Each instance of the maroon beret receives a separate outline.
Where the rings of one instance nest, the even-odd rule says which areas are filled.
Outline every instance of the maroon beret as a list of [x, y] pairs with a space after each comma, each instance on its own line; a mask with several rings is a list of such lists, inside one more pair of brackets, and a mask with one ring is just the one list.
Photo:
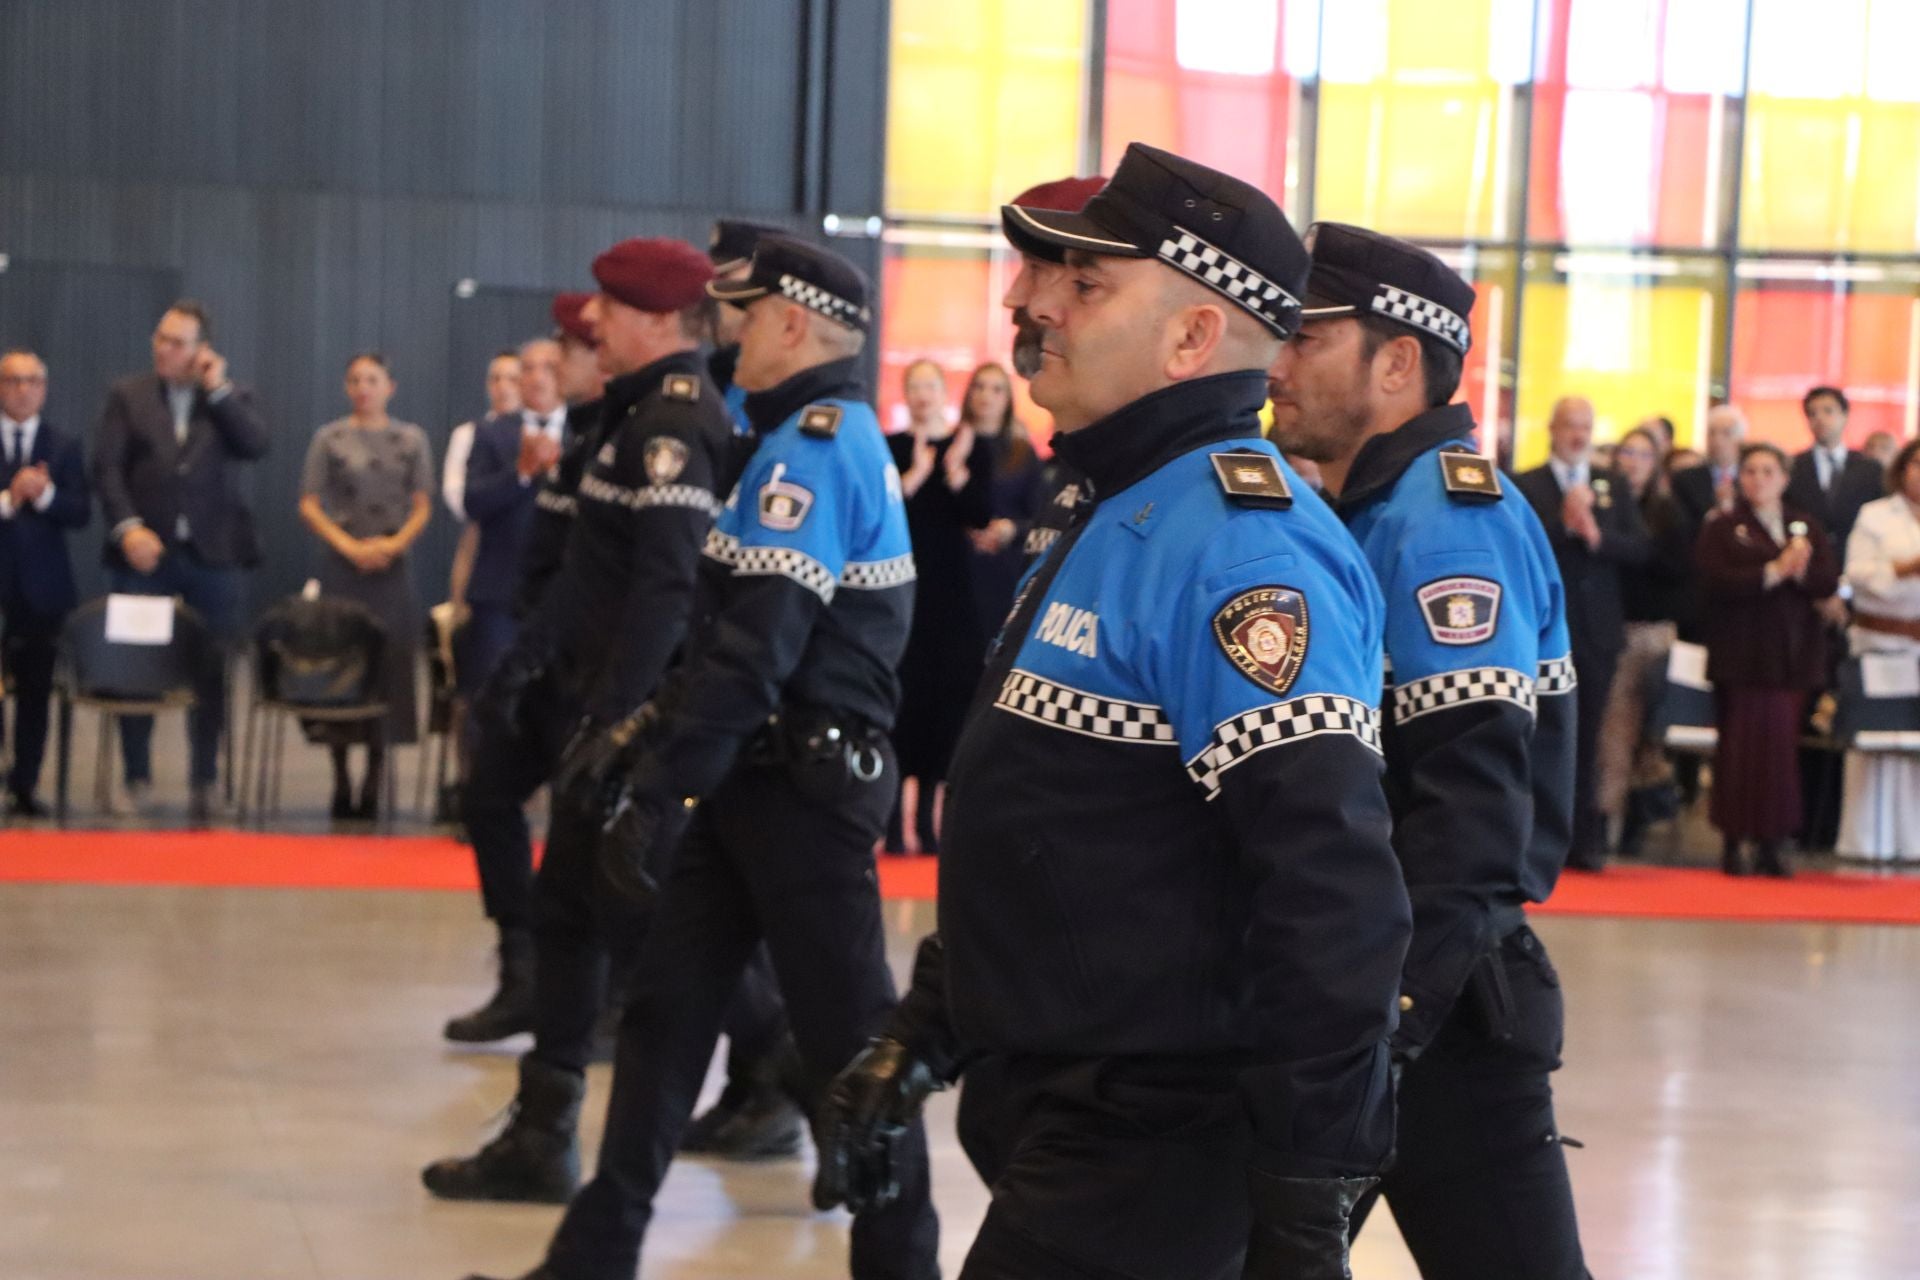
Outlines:
[[584, 345], [592, 345], [594, 341], [592, 329], [584, 322], [582, 313], [586, 303], [595, 295], [585, 292], [563, 292], [555, 295], [551, 309], [552, 319], [560, 336], [572, 339]]
[[624, 240], [596, 257], [591, 271], [603, 294], [640, 310], [659, 313], [679, 311], [700, 302], [705, 296], [705, 287], [715, 273], [707, 255], [686, 242], [664, 238]]
[[1106, 185], [1107, 179], [1101, 176], [1087, 177], [1070, 177], [1039, 184], [1016, 196], [1010, 203], [1023, 207], [1055, 210], [1073, 213], [1080, 212], [1088, 201]]

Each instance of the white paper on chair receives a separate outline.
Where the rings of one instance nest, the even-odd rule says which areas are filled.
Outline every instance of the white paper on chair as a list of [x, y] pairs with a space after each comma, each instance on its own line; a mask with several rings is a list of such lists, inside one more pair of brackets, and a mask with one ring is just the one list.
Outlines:
[[1903, 698], [1920, 696], [1920, 663], [1912, 654], [1864, 654], [1861, 659], [1863, 693], [1869, 698]]
[[1707, 674], [1708, 654], [1704, 646], [1687, 642], [1677, 642], [1671, 647], [1668, 670], [1669, 680], [1682, 686], [1699, 690], [1710, 691], [1712, 686]]
[[105, 638], [109, 643], [137, 645], [168, 645], [173, 639], [175, 603], [172, 597], [122, 594], [109, 594], [105, 622]]

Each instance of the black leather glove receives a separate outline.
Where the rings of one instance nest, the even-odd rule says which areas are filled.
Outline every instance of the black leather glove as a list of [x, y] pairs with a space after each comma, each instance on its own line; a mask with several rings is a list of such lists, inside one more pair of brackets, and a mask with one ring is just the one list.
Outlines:
[[583, 720], [563, 751], [552, 785], [557, 802], [596, 824], [608, 822], [618, 802], [620, 788], [638, 750], [644, 732], [656, 719], [650, 704], [643, 704], [638, 710], [608, 725], [592, 717]]
[[1284, 1178], [1256, 1171], [1250, 1173], [1253, 1228], [1242, 1275], [1245, 1280], [1351, 1280], [1349, 1265], [1350, 1218], [1356, 1204], [1379, 1180], [1372, 1178]]
[[632, 791], [621, 789], [602, 827], [597, 862], [601, 878], [611, 891], [637, 905], [646, 906], [656, 895], [670, 860], [692, 820], [697, 800], [676, 800]]
[[877, 1037], [833, 1080], [818, 1108], [814, 1126], [819, 1161], [811, 1199], [821, 1211], [843, 1203], [855, 1214], [884, 1207], [896, 1200], [900, 1191], [895, 1165], [895, 1150], [929, 1095], [946, 1084], [925, 1061], [900, 1041], [885, 1036]]
[[473, 712], [483, 724], [494, 731], [515, 734], [519, 732], [523, 707], [528, 691], [546, 676], [549, 664], [544, 647], [523, 641], [511, 646], [498, 662], [475, 696]]

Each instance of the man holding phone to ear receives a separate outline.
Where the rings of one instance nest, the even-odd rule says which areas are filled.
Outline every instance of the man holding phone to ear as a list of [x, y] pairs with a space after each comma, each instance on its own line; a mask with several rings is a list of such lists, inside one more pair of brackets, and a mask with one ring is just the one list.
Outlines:
[[[182, 299], [163, 313], [152, 336], [153, 372], [124, 378], [112, 386], [96, 435], [93, 466], [108, 532], [105, 557], [116, 593], [179, 596], [201, 615], [223, 647], [234, 640], [241, 620], [242, 572], [260, 563], [260, 552], [252, 515], [238, 489], [238, 464], [264, 458], [270, 444], [267, 429], [249, 394], [229, 381], [226, 360], [211, 344], [211, 320], [201, 304]], [[225, 710], [224, 664], [215, 664], [203, 677], [188, 724], [191, 750], [189, 824], [199, 827], [211, 820]], [[151, 788], [151, 716], [122, 717], [121, 734], [127, 792], [137, 807], [142, 807]]]

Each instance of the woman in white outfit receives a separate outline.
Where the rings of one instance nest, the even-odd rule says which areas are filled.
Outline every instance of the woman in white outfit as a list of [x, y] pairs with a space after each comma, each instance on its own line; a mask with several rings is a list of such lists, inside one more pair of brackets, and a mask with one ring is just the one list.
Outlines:
[[[1889, 496], [1864, 506], [1847, 544], [1845, 575], [1852, 587], [1854, 615], [1850, 638], [1852, 654], [1896, 654], [1920, 664], [1920, 438], [1901, 447], [1888, 472]], [[1844, 793], [1846, 800], [1838, 849], [1843, 853], [1879, 860], [1920, 859], [1920, 752], [1854, 751], [1847, 753]]]

